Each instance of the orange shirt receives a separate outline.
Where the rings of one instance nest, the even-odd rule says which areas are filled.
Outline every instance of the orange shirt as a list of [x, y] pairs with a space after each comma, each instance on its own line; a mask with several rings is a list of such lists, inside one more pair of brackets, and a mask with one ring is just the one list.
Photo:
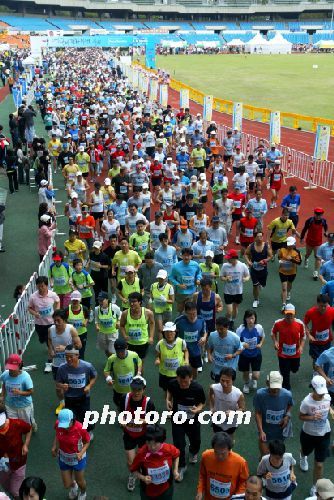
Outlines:
[[77, 217], [77, 226], [79, 235], [79, 239], [85, 240], [86, 239], [93, 238], [93, 232], [95, 228], [95, 220], [93, 216], [89, 215], [87, 217], [83, 218], [80, 216]]
[[205, 500], [214, 500], [218, 498], [223, 498], [230, 499], [232, 495], [245, 492], [246, 481], [249, 475], [248, 465], [245, 459], [231, 450], [226, 460], [222, 461], [217, 461], [213, 448], [203, 452], [200, 467], [200, 472], [198, 485], [197, 489], [198, 493], [203, 493]]
[[[285, 248], [281, 248], [278, 253], [279, 261], [279, 273], [286, 275], [295, 275], [297, 272], [297, 266], [296, 262], [301, 263], [301, 257], [300, 252], [294, 249]], [[288, 257], [292, 258], [295, 262], [289, 260], [284, 260]]]

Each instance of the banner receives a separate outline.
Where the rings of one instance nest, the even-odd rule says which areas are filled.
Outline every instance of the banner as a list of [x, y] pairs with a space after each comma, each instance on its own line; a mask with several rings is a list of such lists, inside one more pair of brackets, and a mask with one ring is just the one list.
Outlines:
[[180, 95], [179, 93], [180, 99], [180, 108], [189, 108], [189, 90], [187, 89], [180, 89]]
[[149, 96], [150, 100], [155, 101], [157, 100], [158, 86], [158, 81], [152, 78], [150, 81], [150, 85]]
[[330, 139], [330, 127], [328, 126], [318, 125], [317, 128], [316, 138], [315, 145], [314, 154], [314, 158], [321, 160], [327, 160], [328, 158], [328, 154]]
[[160, 85], [159, 101], [160, 103], [163, 107], [167, 107], [168, 101], [168, 85]]
[[20, 85], [16, 86], [13, 86], [12, 90], [12, 94], [15, 106], [16, 106], [17, 109], [22, 103], [22, 97], [21, 86]]
[[146, 67], [150, 69], [155, 69], [156, 67], [156, 47], [155, 43], [153, 39], [148, 39], [146, 44], [145, 63]]
[[243, 104], [241, 103], [234, 103], [233, 108], [233, 129], [238, 129], [239, 132], [243, 131], [242, 130], [243, 109]]
[[134, 88], [138, 88], [139, 86], [139, 71], [137, 69], [133, 69], [133, 86]]
[[149, 80], [148, 76], [144, 75], [143, 75], [142, 79], [142, 83], [143, 89], [142, 91], [146, 93], [147, 95], [149, 91]]
[[280, 117], [280, 113], [281, 112], [277, 111], [275, 112], [271, 112], [270, 121], [270, 143], [280, 144], [281, 140], [281, 128]]
[[138, 78], [138, 86], [139, 92], [143, 92], [143, 75], [141, 71], [139, 71]]
[[61, 48], [72, 47], [76, 48], [95, 47], [128, 47], [133, 46], [134, 42], [134, 37], [131, 35], [101, 35], [87, 36], [83, 35], [84, 36], [53, 36], [47, 38], [47, 46], [50, 48]]
[[210, 96], [206, 96], [204, 97], [203, 114], [203, 119], [206, 121], [210, 121], [212, 120], [213, 102], [213, 97], [211, 94]]

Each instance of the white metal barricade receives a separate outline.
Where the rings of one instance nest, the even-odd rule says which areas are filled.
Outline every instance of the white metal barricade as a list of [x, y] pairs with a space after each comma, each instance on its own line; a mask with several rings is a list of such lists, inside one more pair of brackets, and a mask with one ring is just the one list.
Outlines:
[[38, 271], [31, 276], [22, 295], [17, 302], [12, 312], [6, 320], [1, 324], [0, 347], [0, 371], [4, 371], [5, 362], [9, 355], [15, 353], [20, 355], [24, 353], [30, 340], [35, 328], [34, 318], [28, 311], [28, 306], [31, 295], [36, 291], [36, 278], [39, 276], [48, 276], [49, 269], [52, 262], [52, 255], [55, 248], [54, 238], [51, 243], [40, 265]]

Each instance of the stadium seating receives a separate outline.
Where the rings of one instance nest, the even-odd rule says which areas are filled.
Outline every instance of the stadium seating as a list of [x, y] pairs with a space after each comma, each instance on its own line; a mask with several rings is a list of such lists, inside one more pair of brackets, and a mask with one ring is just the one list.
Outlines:
[[321, 40], [334, 40], [334, 33], [332, 32], [325, 32], [319, 31], [313, 35], [312, 40], [313, 38], [313, 43], [315, 43]]
[[27, 17], [8, 15], [1, 15], [0, 17], [2, 21], [6, 23], [17, 30], [24, 31], [41, 31], [50, 30], [54, 29], [54, 26], [44, 19], [39, 17]]
[[81, 27], [86, 26], [89, 28], [98, 28], [97, 24], [93, 21], [89, 19], [84, 18], [82, 19], [72, 19], [60, 18], [56, 17], [58, 18], [48, 18], [47, 21], [55, 27], [62, 30], [66, 31], [75, 29], [77, 27]]

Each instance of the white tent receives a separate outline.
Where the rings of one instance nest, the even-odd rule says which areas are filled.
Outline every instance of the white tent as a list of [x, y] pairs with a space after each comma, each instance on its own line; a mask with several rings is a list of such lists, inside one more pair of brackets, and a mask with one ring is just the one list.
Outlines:
[[235, 38], [237, 39], [232, 39], [231, 41], [227, 43], [227, 46], [236, 46], [238, 47], [243, 46], [245, 45], [245, 41], [244, 43], [241, 39]]
[[284, 54], [291, 53], [292, 48], [292, 44], [283, 37], [282, 34], [277, 32], [273, 39], [271, 39], [268, 43], [269, 53], [276, 54]]
[[259, 33], [258, 33], [254, 36], [255, 37], [245, 44], [246, 53], [247, 52], [254, 53], [268, 53], [268, 50], [267, 50], [269, 42]]

